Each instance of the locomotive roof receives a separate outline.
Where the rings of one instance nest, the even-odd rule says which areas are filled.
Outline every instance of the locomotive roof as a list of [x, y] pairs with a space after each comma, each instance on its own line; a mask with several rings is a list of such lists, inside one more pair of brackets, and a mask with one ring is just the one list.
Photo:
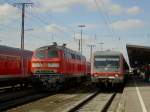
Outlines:
[[68, 47], [59, 46], [51, 45], [47, 45], [49, 46], [44, 46], [37, 49], [38, 50], [43, 50], [51, 48], [56, 48], [60, 50], [63, 50], [67, 52], [68, 51], [72, 53], [74, 53], [81, 56], [84, 56], [82, 55], [81, 54], [81, 53], [71, 49], [67, 48]]
[[95, 54], [94, 55], [106, 56], [109, 55], [114, 56], [118, 56], [122, 54], [120, 52], [112, 51], [97, 51], [93, 53]]

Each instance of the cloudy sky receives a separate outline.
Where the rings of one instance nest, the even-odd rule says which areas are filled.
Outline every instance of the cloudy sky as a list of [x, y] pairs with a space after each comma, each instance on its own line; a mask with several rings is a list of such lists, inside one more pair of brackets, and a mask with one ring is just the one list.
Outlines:
[[[103, 49], [110, 49], [122, 51], [125, 55], [125, 44], [150, 45], [150, 31], [149, 33], [150, 26], [150, 14], [149, 16], [150, 6], [149, 8], [150, 0], [0, 0], [0, 45], [6, 45], [16, 47], [20, 47], [20, 39], [21, 17], [21, 7], [13, 5], [16, 3], [21, 2], [30, 2], [35, 3], [31, 6], [26, 7], [25, 18], [25, 48], [28, 49], [33, 50], [41, 46], [51, 44], [54, 40], [60, 44], [67, 43], [67, 46], [75, 50], [79, 49], [78, 48], [78, 40], [80, 37], [80, 29], [78, 26], [79, 24], [83, 24], [87, 26], [83, 29], [83, 42], [84, 54], [89, 57], [89, 49], [86, 45], [93, 44], [97, 46], [93, 50], [100, 50], [100, 44], [98, 43], [104, 42]], [[34, 30], [28, 30], [32, 28]]]

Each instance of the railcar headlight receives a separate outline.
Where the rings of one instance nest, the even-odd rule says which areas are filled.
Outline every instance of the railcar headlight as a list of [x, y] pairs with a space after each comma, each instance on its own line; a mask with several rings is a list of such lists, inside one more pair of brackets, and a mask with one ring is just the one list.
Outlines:
[[60, 66], [59, 63], [48, 63], [48, 67], [59, 67]]
[[32, 63], [32, 67], [42, 67], [42, 64], [40, 63]]

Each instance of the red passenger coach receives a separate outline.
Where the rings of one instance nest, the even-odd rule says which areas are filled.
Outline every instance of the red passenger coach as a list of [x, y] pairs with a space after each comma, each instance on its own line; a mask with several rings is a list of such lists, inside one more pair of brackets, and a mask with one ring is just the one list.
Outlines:
[[108, 51], [98, 51], [94, 53], [93, 58], [92, 67], [92, 71], [91, 75], [92, 79], [93, 82], [99, 84], [106, 84], [104, 85], [113, 84], [111, 85], [118, 84], [123, 84], [127, 74], [126, 74], [128, 70], [128, 66], [123, 56], [120, 52]]
[[[41, 82], [40, 84], [47, 86], [62, 85], [62, 83], [72, 80], [72, 78], [74, 82], [77, 79], [83, 79], [89, 75], [90, 71], [90, 65], [87, 61], [86, 63], [86, 58], [79, 53], [70, 49], [65, 47], [65, 43], [63, 46], [57, 46], [57, 44], [56, 43], [52, 44], [54, 45], [46, 46], [36, 49], [32, 58], [32, 71], [35, 81]], [[36, 82], [35, 84], [37, 84]]]
[[[31, 77], [31, 72], [30, 68], [31, 66], [31, 62], [32, 52], [30, 51], [26, 51], [28, 50], [21, 51], [20, 49], [16, 48], [9, 47], [5, 46], [0, 46], [0, 66], [1, 64], [0, 69], [0, 86], [5, 86], [5, 84], [9, 85], [11, 83], [15, 84], [20, 82], [22, 83], [27, 79], [30, 77]], [[22, 63], [21, 60], [22, 59], [21, 56], [23, 56], [23, 70], [21, 66]], [[23, 72], [24, 70], [24, 74]]]

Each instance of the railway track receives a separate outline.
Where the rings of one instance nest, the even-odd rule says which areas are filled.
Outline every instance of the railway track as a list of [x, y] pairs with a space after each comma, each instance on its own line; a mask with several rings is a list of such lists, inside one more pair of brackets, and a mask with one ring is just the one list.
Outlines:
[[[115, 97], [118, 96], [118, 92], [107, 91], [100, 90], [96, 88], [92, 90], [93, 87], [87, 86], [89, 87], [71, 89], [66, 91], [58, 92], [58, 94], [51, 93], [47, 94], [43, 94], [41, 93], [37, 94], [37, 93], [30, 95], [32, 94], [22, 97], [23, 98], [14, 99], [10, 101], [4, 102], [1, 106], [1, 102], [0, 105], [0, 107], [3, 107], [1, 110], [3, 109], [4, 110], [9, 109], [11, 110], [7, 110], [11, 112], [20, 111], [24, 111], [24, 110], [28, 111], [33, 110], [37, 111], [39, 110], [43, 111], [60, 112], [107, 112], [105, 111], [116, 112], [111, 110], [116, 110], [113, 108], [111, 108], [111, 106], [113, 107], [118, 105], [119, 98]], [[34, 102], [32, 102], [34, 100], [38, 100]], [[22, 104], [27, 104], [22, 106], [21, 106]], [[39, 106], [39, 105], [44, 105], [40, 107]], [[4, 108], [4, 106], [8, 106], [6, 107]], [[31, 101], [32, 103], [30, 103]], [[42, 99], [43, 98], [45, 99]], [[39, 100], [40, 99], [42, 100]]]
[[63, 112], [106, 112], [109, 107], [111, 104], [117, 93], [116, 92], [112, 93], [106, 93], [96, 92], [92, 94], [87, 97], [81, 101], [78, 102], [74, 105], [68, 109]]
[[[62, 93], [61, 92], [63, 93], [63, 91], [65, 92], [66, 90], [65, 89], [63, 90], [50, 92], [38, 92], [33, 89], [34, 88], [29, 88], [31, 89], [17, 91], [12, 93], [8, 93], [4, 92], [3, 94], [0, 94], [0, 112], [3, 111], [8, 110], [13, 108], [17, 108], [15, 107], [20, 106], [31, 102], [34, 101], [50, 96], [54, 95], [58, 93]], [[77, 90], [80, 88], [75, 88], [72, 90]], [[69, 89], [69, 90], [70, 91], [72, 88]]]
[[46, 97], [52, 94], [53, 93], [38, 93], [35, 91], [31, 89], [30, 90], [26, 90], [12, 93], [4, 95], [1, 95], [0, 98], [0, 112], [14, 107], [27, 103], [33, 101], [37, 100], [41, 98]]

